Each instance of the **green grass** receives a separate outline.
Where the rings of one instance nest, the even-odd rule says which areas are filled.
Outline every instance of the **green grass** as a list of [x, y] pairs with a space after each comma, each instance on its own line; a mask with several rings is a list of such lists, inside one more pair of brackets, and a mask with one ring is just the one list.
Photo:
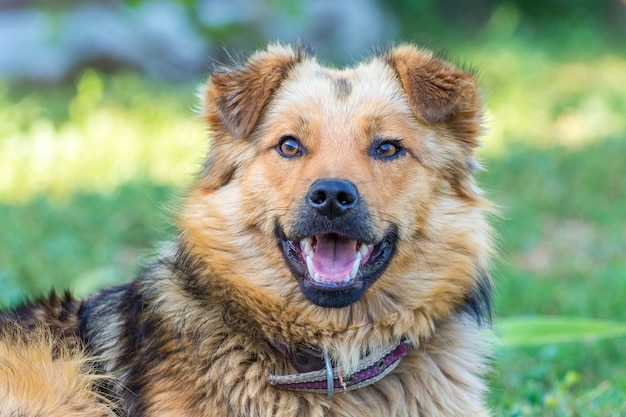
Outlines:
[[[88, 70], [73, 88], [45, 89], [0, 87], [0, 302], [8, 306], [52, 288], [72, 289], [82, 296], [103, 286], [131, 279], [139, 264], [159, 243], [175, 235], [170, 223], [171, 211], [199, 168], [206, 149], [204, 126], [194, 117], [195, 84], [167, 87], [126, 74], [107, 78]], [[503, 216], [494, 220], [499, 234], [500, 258], [495, 262], [497, 318], [533, 315], [556, 315], [626, 322], [626, 197], [626, 88], [623, 81], [626, 70], [626, 54], [599, 50], [591, 54], [554, 54], [509, 38], [458, 47], [458, 55], [479, 69], [488, 107], [489, 130], [479, 155], [487, 169], [479, 178], [487, 193], [501, 208]], [[497, 416], [626, 416], [626, 336], [523, 347], [500, 346], [495, 353], [490, 402]]]
[[[584, 146], [534, 145], [512, 142], [501, 156], [487, 158], [488, 172], [481, 174], [482, 183], [500, 204], [504, 215], [497, 223], [503, 257], [497, 264], [498, 287], [496, 301], [497, 316], [530, 315], [561, 315], [616, 320], [626, 323], [626, 311], [623, 306], [626, 293], [626, 226], [624, 222], [626, 187], [626, 136], [613, 138], [600, 138]], [[582, 341], [520, 349], [502, 348], [498, 350], [493, 380], [492, 403], [498, 415], [515, 416], [626, 416], [626, 336], [602, 341]]]
[[24, 295], [48, 293], [50, 289], [64, 290], [70, 289], [79, 295], [86, 295], [106, 285], [131, 280], [136, 269], [157, 244], [174, 236], [174, 229], [170, 226], [168, 202], [175, 201], [176, 190], [171, 187], [144, 181], [136, 181], [122, 186], [107, 194], [79, 192], [62, 201], [39, 196], [23, 204], [0, 204], [0, 217], [2, 221], [0, 261], [0, 287], [2, 291], [0, 298], [5, 304], [13, 304], [23, 300]]
[[28, 201], [39, 192], [53, 199], [63, 199], [78, 191], [112, 192], [122, 184], [144, 177], [158, 183], [173, 185], [186, 184], [197, 171], [207, 146], [203, 137], [204, 128], [193, 110], [197, 105], [195, 94], [196, 84], [178, 86], [174, 89], [152, 83], [147, 85], [139, 76], [128, 75], [105, 79], [89, 69], [79, 79], [75, 88], [69, 91], [62, 89], [14, 91], [0, 86], [0, 200], [10, 202]]

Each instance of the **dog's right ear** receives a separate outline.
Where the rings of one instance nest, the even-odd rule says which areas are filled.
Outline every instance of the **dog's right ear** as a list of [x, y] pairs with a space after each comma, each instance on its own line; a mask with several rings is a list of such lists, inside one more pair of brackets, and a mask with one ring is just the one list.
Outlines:
[[219, 68], [215, 70], [207, 87], [205, 99], [205, 117], [212, 131], [218, 133], [221, 127], [234, 138], [243, 138], [249, 135], [253, 129], [263, 108], [288, 74], [293, 66], [304, 59], [304, 53], [289, 46], [284, 46], [276, 44], [256, 53], [251, 56], [245, 66], [232, 69], [226, 68]]

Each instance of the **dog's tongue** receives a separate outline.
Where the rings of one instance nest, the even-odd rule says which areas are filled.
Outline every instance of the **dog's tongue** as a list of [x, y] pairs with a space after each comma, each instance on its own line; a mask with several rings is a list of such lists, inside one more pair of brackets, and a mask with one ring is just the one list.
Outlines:
[[316, 235], [316, 246], [314, 255], [312, 260], [315, 271], [324, 281], [340, 281], [345, 279], [351, 273], [356, 257], [356, 251], [357, 241], [330, 234], [323, 234], [321, 235]]

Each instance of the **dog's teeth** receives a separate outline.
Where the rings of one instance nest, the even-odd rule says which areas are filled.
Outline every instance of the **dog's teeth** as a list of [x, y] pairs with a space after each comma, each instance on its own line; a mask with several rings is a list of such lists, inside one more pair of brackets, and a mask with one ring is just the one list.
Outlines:
[[353, 264], [352, 270], [350, 274], [347, 278], [346, 280], [354, 279], [354, 278], [358, 272], [360, 265], [362, 257], [360, 250], [359, 252], [357, 252], [355, 260]]
[[310, 276], [314, 278], [317, 273], [316, 273], [313, 265], [313, 261], [311, 256], [307, 256], [306, 259], [307, 268]]
[[311, 244], [311, 239], [309, 238], [305, 238], [300, 241], [300, 245], [301, 249], [306, 256], [308, 257], [313, 256], [314, 253]]
[[361, 244], [357, 253], [358, 255], [359, 253], [361, 262], [365, 263], [369, 258], [369, 253], [370, 255], [373, 249], [373, 245], [371, 245]]

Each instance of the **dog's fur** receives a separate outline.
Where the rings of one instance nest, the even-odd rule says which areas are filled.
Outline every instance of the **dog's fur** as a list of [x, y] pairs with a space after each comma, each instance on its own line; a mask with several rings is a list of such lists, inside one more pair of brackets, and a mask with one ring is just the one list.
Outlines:
[[[274, 45], [252, 55], [243, 66], [216, 69], [203, 93], [203, 114], [211, 131], [211, 150], [196, 186], [182, 203], [179, 240], [144, 268], [133, 283], [106, 289], [84, 300], [55, 296], [0, 314], [0, 415], [5, 416], [378, 416], [489, 416], [485, 402], [488, 342], [481, 325], [490, 319], [490, 279], [487, 271], [491, 248], [490, 229], [485, 217], [490, 207], [472, 178], [477, 166], [472, 155], [481, 129], [481, 100], [475, 76], [421, 49], [402, 44], [348, 70], [328, 69], [298, 48]], [[359, 367], [360, 357], [397, 343], [402, 337], [409, 341], [410, 351], [395, 370], [375, 384], [328, 398], [323, 394], [282, 390], [268, 385], [269, 374], [287, 375], [298, 372], [279, 347], [311, 346], [327, 354], [346, 376]], [[351, 262], [355, 244], [368, 243], [369, 259], [354, 278], [341, 283], [327, 277], [317, 281], [308, 276], [296, 242], [313, 235], [319, 252], [323, 240], [346, 248]], [[330, 181], [355, 197], [325, 210], [311, 194], [321, 179]], [[315, 266], [326, 274], [328, 266]]]

